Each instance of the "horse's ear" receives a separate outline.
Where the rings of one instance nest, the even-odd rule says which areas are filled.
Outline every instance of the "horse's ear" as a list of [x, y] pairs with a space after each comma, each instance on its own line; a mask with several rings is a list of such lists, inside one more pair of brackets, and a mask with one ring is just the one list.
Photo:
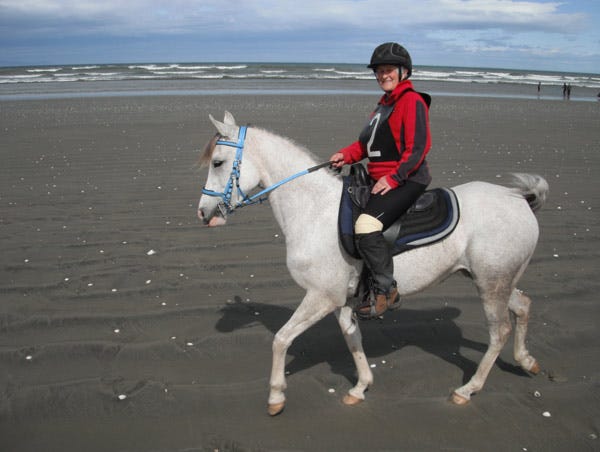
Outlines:
[[209, 118], [213, 124], [217, 129], [221, 136], [229, 138], [232, 140], [237, 140], [239, 131], [239, 128], [234, 124], [236, 123], [230, 124], [218, 121], [213, 116], [209, 114]]
[[236, 125], [236, 122], [233, 116], [229, 111], [225, 111], [224, 114], [224, 123], [228, 125]]

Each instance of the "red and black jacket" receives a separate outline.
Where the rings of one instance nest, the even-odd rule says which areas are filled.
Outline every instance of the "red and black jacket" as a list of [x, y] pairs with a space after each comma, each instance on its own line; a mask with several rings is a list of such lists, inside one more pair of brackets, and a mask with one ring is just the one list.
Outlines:
[[343, 154], [345, 163], [353, 163], [368, 157], [367, 169], [370, 175], [374, 180], [378, 180], [385, 175], [388, 183], [393, 189], [403, 184], [408, 180], [427, 185], [432, 181], [425, 158], [431, 146], [428, 112], [428, 107], [419, 93], [415, 92], [410, 81], [404, 80], [389, 94], [385, 94], [380, 100], [368, 123], [360, 135], [359, 139], [351, 145], [340, 150]]

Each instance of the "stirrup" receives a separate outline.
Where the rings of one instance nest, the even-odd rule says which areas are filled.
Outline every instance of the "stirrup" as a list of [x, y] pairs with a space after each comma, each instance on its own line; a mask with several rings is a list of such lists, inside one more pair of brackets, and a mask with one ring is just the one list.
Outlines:
[[[357, 317], [361, 320], [371, 320], [377, 318], [383, 314], [385, 310], [377, 314], [376, 305], [376, 299], [369, 297], [368, 299], [362, 302], [362, 303], [355, 307], [354, 311]], [[368, 306], [370, 311], [367, 313], [362, 310]]]
[[[388, 294], [378, 294], [386, 298], [383, 304], [383, 309], [378, 311], [377, 308], [377, 295], [370, 291], [365, 298], [362, 303], [357, 306], [354, 311], [359, 319], [364, 320], [369, 320], [377, 318], [384, 314], [388, 310], [395, 310], [399, 308], [401, 304], [398, 292], [395, 285]], [[365, 308], [369, 308], [369, 312], [365, 312]]]

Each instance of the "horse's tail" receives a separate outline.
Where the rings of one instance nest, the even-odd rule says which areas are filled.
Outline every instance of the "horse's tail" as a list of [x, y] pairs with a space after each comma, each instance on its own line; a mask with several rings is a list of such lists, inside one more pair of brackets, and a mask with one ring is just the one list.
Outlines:
[[511, 185], [519, 194], [525, 198], [533, 212], [535, 212], [541, 208], [545, 202], [549, 191], [549, 186], [547, 182], [543, 177], [534, 174], [518, 173], [511, 173], [512, 178]]

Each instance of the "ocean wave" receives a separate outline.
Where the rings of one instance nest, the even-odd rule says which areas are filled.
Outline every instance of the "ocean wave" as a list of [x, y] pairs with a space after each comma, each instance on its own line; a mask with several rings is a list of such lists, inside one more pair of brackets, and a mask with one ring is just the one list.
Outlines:
[[201, 70], [189, 71], [183, 71], [185, 72], [179, 71], [168, 71], [164, 70], [166, 71], [153, 71], [154, 74], [160, 75], [164, 75], [169, 76], [169, 75], [178, 76], [186, 76], [200, 74], [205, 72]]
[[427, 79], [436, 80], [449, 79], [454, 73], [443, 71], [431, 71], [414, 69], [412, 77], [418, 77], [425, 80]]
[[[121, 81], [134, 80], [179, 80], [183, 79], [200, 80], [232, 79], [239, 80], [350, 80], [373, 80], [373, 74], [362, 65], [354, 64], [340, 64], [280, 63], [137, 63], [135, 64], [95, 64], [83, 65], [23, 67], [0, 68], [0, 84], [43, 83], [76, 81], [81, 82]], [[503, 83], [527, 85], [539, 83], [560, 86], [569, 82], [573, 87], [600, 88], [600, 74], [571, 74], [558, 72], [447, 67], [423, 66], [414, 68], [413, 80], [461, 83], [499, 84]]]
[[344, 76], [363, 77], [367, 77], [371, 79], [374, 78], [373, 72], [371, 71], [343, 71], [337, 70], [333, 73], [338, 74]]
[[62, 68], [60, 67], [58, 68], [37, 68], [27, 69], [26, 68], [27, 72], [34, 73], [55, 72], [57, 72], [62, 70]]

